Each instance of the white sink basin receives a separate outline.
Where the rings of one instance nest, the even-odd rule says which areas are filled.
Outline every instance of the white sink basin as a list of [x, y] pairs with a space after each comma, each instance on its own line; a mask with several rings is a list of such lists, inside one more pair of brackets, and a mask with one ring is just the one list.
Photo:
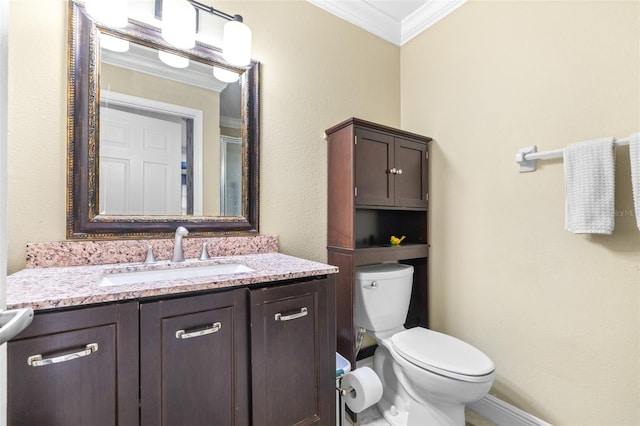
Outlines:
[[172, 269], [160, 269], [156, 270], [115, 273], [107, 273], [102, 276], [98, 284], [100, 286], [112, 286], [141, 283], [158, 281], [182, 279], [196, 278], [249, 272], [253, 272], [254, 270], [242, 264], [216, 264], [214, 265], [176, 268]]

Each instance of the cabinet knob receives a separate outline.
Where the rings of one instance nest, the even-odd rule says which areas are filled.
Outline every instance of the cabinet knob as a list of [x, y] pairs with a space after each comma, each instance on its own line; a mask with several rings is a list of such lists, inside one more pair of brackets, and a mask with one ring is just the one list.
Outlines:
[[403, 173], [402, 169], [398, 169], [396, 173], [400, 175]]
[[389, 170], [390, 175], [391, 174], [395, 174], [397, 173], [397, 169], [393, 168]]

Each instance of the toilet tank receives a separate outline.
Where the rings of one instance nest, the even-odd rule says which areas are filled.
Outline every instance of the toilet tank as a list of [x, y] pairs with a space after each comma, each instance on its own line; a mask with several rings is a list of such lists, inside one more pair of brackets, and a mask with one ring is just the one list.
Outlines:
[[364, 328], [371, 331], [384, 331], [393, 329], [403, 325], [406, 320], [410, 301], [413, 279], [413, 266], [402, 264], [388, 263], [356, 267], [356, 299], [354, 313], [354, 326]]

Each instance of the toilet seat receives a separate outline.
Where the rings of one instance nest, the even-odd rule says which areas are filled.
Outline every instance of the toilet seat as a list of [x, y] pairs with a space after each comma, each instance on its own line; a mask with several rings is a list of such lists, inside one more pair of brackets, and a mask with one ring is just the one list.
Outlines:
[[493, 361], [482, 352], [473, 346], [454, 337], [420, 327], [416, 327], [394, 334], [391, 338], [392, 347], [402, 358], [419, 367], [437, 374], [459, 380], [470, 382], [484, 382], [493, 379], [493, 374], [495, 367]]

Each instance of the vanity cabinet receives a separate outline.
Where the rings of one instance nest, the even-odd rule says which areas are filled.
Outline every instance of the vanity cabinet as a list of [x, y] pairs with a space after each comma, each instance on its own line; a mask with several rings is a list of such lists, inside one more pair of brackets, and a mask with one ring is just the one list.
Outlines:
[[388, 131], [381, 131], [365, 123], [359, 123], [355, 128], [354, 142], [355, 152], [355, 184], [354, 193], [356, 206], [389, 206], [405, 208], [427, 208], [427, 164], [428, 156], [427, 145], [422, 140]]
[[50, 313], [37, 311], [31, 326], [8, 343], [8, 425], [264, 425], [333, 424], [335, 417], [335, 289], [333, 276], [320, 276], [210, 292], [206, 291], [103, 305], [95, 305]]
[[140, 362], [141, 394], [140, 405], [142, 425], [249, 425], [248, 322], [246, 304], [247, 290], [243, 288], [220, 293], [200, 295], [140, 304]]
[[335, 418], [335, 340], [334, 287], [324, 279], [277, 287], [268, 287], [250, 291], [251, 315], [251, 347], [253, 424], [264, 426], [272, 425], [331, 424]]
[[124, 303], [62, 312], [36, 314], [31, 325], [8, 343], [7, 352], [7, 425], [45, 425], [49, 424], [68, 425], [134, 425], [138, 423], [138, 316], [137, 303]]
[[[353, 317], [355, 298], [355, 270], [357, 266], [393, 261], [414, 265], [412, 298], [405, 326], [428, 326], [428, 284], [427, 280], [428, 256], [427, 220], [428, 216], [428, 144], [431, 138], [355, 118], [351, 118], [326, 130], [328, 149], [328, 230], [327, 238], [328, 263], [340, 267], [336, 278], [337, 350], [354, 365], [356, 358], [356, 347]], [[400, 246], [390, 246], [391, 235], [407, 237]]]

